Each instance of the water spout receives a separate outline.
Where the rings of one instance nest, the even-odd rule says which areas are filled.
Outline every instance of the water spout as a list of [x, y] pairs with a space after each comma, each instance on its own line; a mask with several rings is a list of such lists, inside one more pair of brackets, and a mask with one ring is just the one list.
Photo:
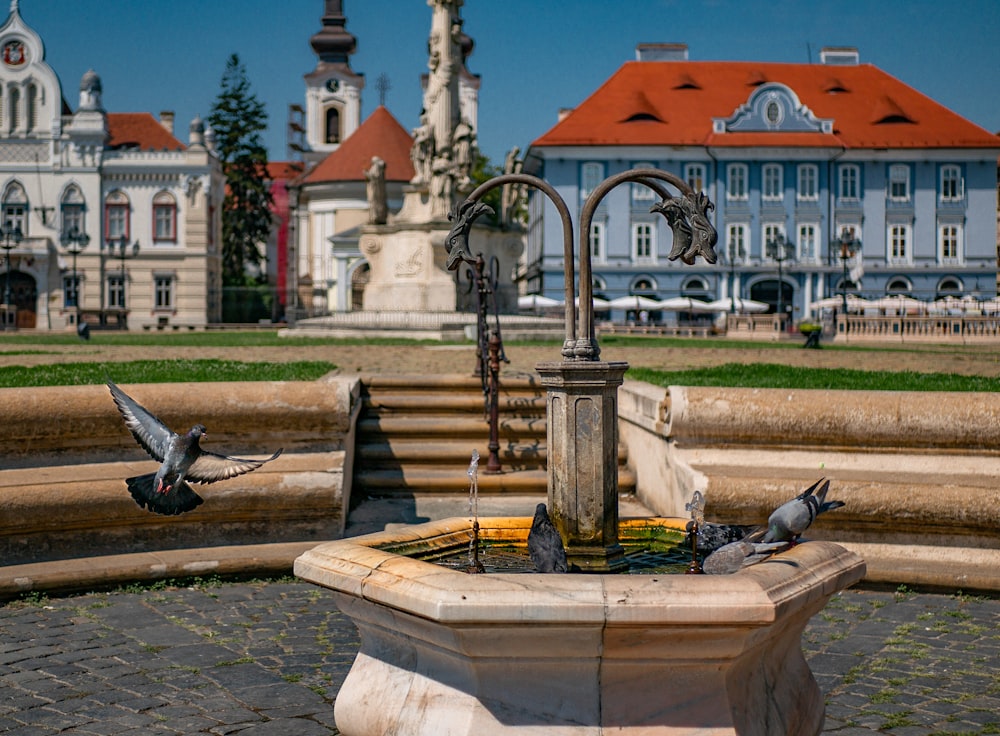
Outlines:
[[479, 558], [479, 533], [478, 510], [478, 478], [479, 452], [473, 449], [471, 460], [467, 473], [470, 479], [469, 504], [469, 512], [473, 519], [472, 530], [470, 537], [468, 565], [466, 571], [471, 574], [484, 573], [485, 569]]

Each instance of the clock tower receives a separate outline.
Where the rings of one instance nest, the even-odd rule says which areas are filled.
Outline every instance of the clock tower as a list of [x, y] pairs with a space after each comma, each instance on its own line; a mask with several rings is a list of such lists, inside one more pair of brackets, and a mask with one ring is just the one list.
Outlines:
[[321, 20], [323, 28], [310, 38], [311, 45], [318, 58], [317, 67], [304, 77], [306, 82], [306, 100], [305, 121], [307, 150], [303, 153], [308, 164], [318, 161], [339, 147], [340, 143], [359, 127], [361, 115], [361, 91], [364, 86], [364, 75], [356, 74], [350, 67], [349, 58], [356, 48], [356, 38], [346, 31], [342, 0], [325, 0], [325, 10]]

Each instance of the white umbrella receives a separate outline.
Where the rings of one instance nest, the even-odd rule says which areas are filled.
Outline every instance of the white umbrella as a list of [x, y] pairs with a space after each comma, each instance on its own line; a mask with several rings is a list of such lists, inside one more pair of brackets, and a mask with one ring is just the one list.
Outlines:
[[669, 311], [708, 312], [713, 311], [708, 302], [703, 301], [687, 297], [675, 297], [659, 301], [657, 309]]
[[[816, 309], [842, 309], [844, 300], [842, 296], [832, 296], [813, 302], [812, 307]], [[864, 310], [867, 306], [871, 306], [871, 302], [853, 294], [847, 294], [847, 308], [849, 312], [859, 312]]]
[[898, 294], [881, 298], [875, 301], [872, 305], [889, 313], [898, 314], [903, 314], [914, 310], [925, 311], [930, 304], [906, 295]]
[[619, 297], [608, 302], [609, 306], [616, 309], [637, 310], [645, 310], [658, 309], [660, 304], [658, 300], [639, 295], [631, 295], [626, 297]]
[[[770, 308], [769, 304], [757, 301], [737, 298], [736, 303], [736, 312], [741, 313], [751, 312], [754, 313], [760, 313], [767, 312]], [[708, 305], [711, 311], [720, 312], [729, 312], [733, 311], [733, 303], [732, 298], [728, 297], [711, 302]]]
[[[592, 306], [595, 311], [610, 309], [610, 301], [594, 296], [592, 299]], [[579, 307], [580, 303], [580, 298], [578, 295], [574, 301], [574, 306]]]
[[995, 297], [991, 299], [981, 302], [981, 309], [984, 314], [995, 314], [1000, 312], [1000, 297]]
[[518, 308], [523, 309], [537, 309], [555, 307], [564, 304], [561, 300], [556, 299], [537, 294], [523, 295], [518, 297]]

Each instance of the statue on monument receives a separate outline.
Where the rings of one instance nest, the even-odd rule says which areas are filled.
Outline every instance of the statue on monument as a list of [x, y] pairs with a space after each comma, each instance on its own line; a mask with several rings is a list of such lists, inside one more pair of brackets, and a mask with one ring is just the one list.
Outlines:
[[[499, 221], [502, 226], [513, 225], [518, 218], [518, 209], [521, 205], [526, 192], [526, 186], [522, 184], [515, 184], [509, 183], [503, 185], [501, 189], [501, 199]], [[521, 173], [523, 168], [523, 160], [518, 158], [520, 151], [519, 147], [515, 146], [506, 155], [504, 164], [503, 173], [508, 174]]]
[[372, 156], [370, 168], [364, 170], [369, 213], [368, 224], [384, 225], [387, 221], [388, 215], [387, 195], [385, 177], [385, 161], [377, 156]]

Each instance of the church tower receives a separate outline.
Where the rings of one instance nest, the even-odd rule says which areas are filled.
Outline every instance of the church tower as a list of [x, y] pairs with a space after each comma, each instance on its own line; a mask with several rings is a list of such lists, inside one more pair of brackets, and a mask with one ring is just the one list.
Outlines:
[[361, 116], [361, 91], [364, 86], [364, 77], [351, 69], [349, 59], [356, 46], [356, 38], [346, 31], [342, 0], [325, 0], [325, 12], [321, 19], [322, 29], [310, 38], [311, 45], [318, 58], [317, 67], [304, 77], [306, 82], [306, 100], [305, 121], [307, 149], [305, 155], [307, 163], [314, 163], [338, 148], [340, 144], [359, 127]]

